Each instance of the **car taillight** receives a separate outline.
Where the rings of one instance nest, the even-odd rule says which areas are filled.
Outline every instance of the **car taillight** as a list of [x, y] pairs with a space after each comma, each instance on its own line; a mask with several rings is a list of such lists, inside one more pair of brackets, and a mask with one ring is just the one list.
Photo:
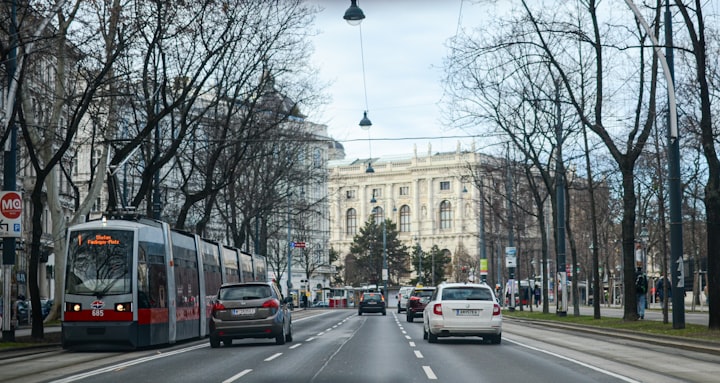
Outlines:
[[217, 311], [224, 310], [226, 309], [224, 305], [221, 303], [217, 302], [213, 304], [212, 311]]
[[385, 301], [384, 296], [381, 295], [381, 301], [384, 302]]
[[494, 304], [493, 309], [493, 316], [500, 315], [501, 313], [501, 309], [499, 305], [498, 304]]
[[273, 298], [271, 299], [269, 299], [262, 304], [263, 309], [264, 308], [268, 308], [276, 310], [279, 308], [279, 301]]
[[442, 315], [442, 305], [439, 303], [438, 303], [433, 306], [433, 313], [436, 315]]

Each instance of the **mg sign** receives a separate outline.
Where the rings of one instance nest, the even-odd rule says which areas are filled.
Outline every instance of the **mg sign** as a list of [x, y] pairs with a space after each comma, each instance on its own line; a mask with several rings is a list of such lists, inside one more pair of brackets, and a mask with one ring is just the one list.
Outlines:
[[11, 191], [0, 192], [0, 237], [21, 237], [22, 197], [19, 192]]

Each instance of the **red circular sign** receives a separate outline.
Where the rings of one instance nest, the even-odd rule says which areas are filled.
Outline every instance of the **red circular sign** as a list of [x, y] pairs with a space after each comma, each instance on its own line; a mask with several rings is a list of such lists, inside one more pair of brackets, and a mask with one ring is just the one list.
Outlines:
[[20, 194], [15, 192], [11, 192], [3, 195], [0, 201], [0, 215], [8, 219], [16, 219], [20, 217], [22, 210], [22, 200]]

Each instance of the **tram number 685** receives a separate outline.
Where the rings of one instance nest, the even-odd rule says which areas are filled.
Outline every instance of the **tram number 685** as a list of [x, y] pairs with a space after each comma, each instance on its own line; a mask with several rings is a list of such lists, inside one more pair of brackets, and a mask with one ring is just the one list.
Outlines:
[[102, 317], [104, 314], [104, 310], [100, 309], [93, 309], [91, 315], [95, 317]]

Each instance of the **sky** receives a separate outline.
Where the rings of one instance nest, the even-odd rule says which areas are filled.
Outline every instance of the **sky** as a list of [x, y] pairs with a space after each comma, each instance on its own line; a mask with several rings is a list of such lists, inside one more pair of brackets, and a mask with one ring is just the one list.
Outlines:
[[[467, 132], [443, 125], [440, 106], [443, 90], [443, 61], [447, 56], [446, 41], [457, 33], [458, 27], [473, 28], [473, 23], [487, 15], [487, 6], [482, 7], [465, 0], [358, 0], [357, 4], [363, 11], [366, 17], [359, 27], [350, 25], [342, 18], [351, 0], [309, 0], [309, 3], [318, 5], [324, 9], [316, 15], [315, 26], [317, 34], [312, 40], [315, 50], [310, 61], [318, 68], [321, 81], [331, 83], [327, 91], [332, 101], [315, 115], [309, 115], [313, 122], [327, 125], [330, 136], [344, 145], [347, 159], [412, 154], [416, 144], [418, 154], [428, 153], [430, 144], [432, 152], [454, 151], [461, 139], [464, 149], [470, 149], [472, 141]], [[373, 126], [368, 130], [363, 130], [358, 126], [366, 109]]]

